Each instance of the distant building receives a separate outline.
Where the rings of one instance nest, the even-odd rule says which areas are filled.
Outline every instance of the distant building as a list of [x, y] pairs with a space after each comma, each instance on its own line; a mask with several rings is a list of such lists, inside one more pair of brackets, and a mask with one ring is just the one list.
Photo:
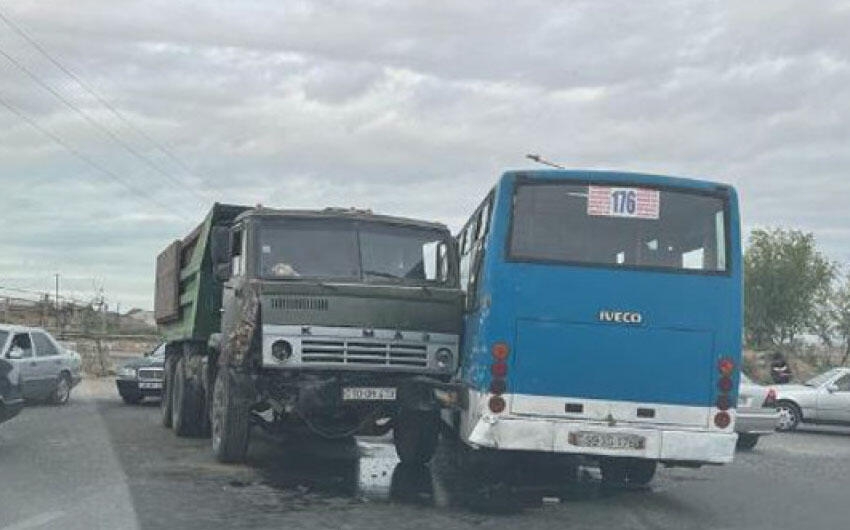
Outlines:
[[146, 325], [152, 327], [156, 327], [156, 324], [153, 311], [145, 310], [138, 308], [133, 308], [124, 315], [127, 317], [145, 324]]

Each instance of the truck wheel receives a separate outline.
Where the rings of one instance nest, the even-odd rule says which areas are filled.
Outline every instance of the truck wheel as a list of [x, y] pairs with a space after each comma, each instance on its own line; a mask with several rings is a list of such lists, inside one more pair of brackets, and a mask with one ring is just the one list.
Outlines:
[[164, 427], [168, 428], [172, 428], [172, 395], [174, 363], [171, 358], [167, 358], [164, 364], [163, 387], [161, 394], [160, 408], [161, 416], [161, 422]]
[[172, 377], [172, 427], [177, 435], [181, 437], [195, 436], [199, 433], [202, 401], [199, 397], [199, 393], [192, 382], [186, 375], [185, 357], [181, 357], [176, 363], [174, 373]]
[[394, 421], [393, 432], [395, 449], [400, 460], [403, 464], [422, 465], [430, 461], [435, 453], [439, 439], [439, 414], [434, 412], [405, 411], [398, 414]]
[[744, 433], [740, 433], [736, 444], [737, 448], [741, 449], [750, 450], [756, 446], [759, 439], [759, 434]]
[[212, 440], [213, 453], [218, 461], [224, 463], [235, 463], [244, 461], [247, 452], [249, 437], [249, 408], [247, 400], [242, 398], [232, 375], [227, 367], [223, 367], [217, 371], [214, 385], [211, 420]]
[[632, 459], [627, 462], [625, 468], [625, 477], [628, 483], [634, 485], [644, 486], [650, 483], [654, 477], [657, 467], [657, 462], [653, 460], [641, 459]]

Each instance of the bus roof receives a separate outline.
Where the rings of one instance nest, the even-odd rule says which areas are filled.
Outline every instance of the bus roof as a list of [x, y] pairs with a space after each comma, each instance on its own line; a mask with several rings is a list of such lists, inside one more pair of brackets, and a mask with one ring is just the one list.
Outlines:
[[529, 170], [514, 170], [506, 171], [502, 176], [501, 181], [512, 181], [518, 178], [525, 178], [559, 180], [574, 180], [618, 184], [633, 184], [637, 183], [652, 186], [664, 186], [696, 189], [733, 191], [733, 187], [728, 184], [712, 181], [646, 173], [606, 170], [570, 169], [531, 169]]

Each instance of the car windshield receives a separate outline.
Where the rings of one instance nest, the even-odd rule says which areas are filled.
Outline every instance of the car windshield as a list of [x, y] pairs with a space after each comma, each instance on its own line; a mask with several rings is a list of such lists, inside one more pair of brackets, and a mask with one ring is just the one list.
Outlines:
[[518, 183], [515, 193], [512, 229], [510, 244], [510, 257], [517, 260], [573, 263], [621, 267], [719, 272], [727, 270], [727, 254], [725, 201], [721, 196], [679, 190], [655, 189], [633, 185], [602, 185], [539, 181]]
[[440, 281], [446, 279], [437, 273], [436, 260], [437, 246], [448, 239], [448, 233], [437, 229], [369, 222], [357, 222], [345, 220], [310, 219], [286, 219], [263, 222], [260, 228], [260, 273], [263, 278], [272, 279], [317, 278], [363, 281], [386, 281], [418, 283]]
[[837, 374], [840, 371], [837, 369], [833, 369], [828, 371], [814, 377], [803, 383], [807, 386], [816, 387], [820, 386], [825, 383]]

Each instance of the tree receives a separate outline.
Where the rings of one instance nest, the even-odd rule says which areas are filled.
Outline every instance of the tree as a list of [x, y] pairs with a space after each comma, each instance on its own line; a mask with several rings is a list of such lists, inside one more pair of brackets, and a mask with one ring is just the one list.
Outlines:
[[832, 318], [834, 325], [834, 332], [843, 344], [843, 354], [840, 364], [844, 366], [850, 357], [850, 271], [844, 277], [841, 285], [836, 289], [832, 298], [831, 308]]
[[792, 342], [797, 335], [803, 331], [814, 327], [818, 318], [817, 301], [828, 293], [835, 274], [835, 266], [817, 250], [814, 235], [800, 231], [775, 228], [753, 230], [750, 235], [749, 243], [744, 260], [745, 290], [745, 326], [748, 343], [758, 348]]

